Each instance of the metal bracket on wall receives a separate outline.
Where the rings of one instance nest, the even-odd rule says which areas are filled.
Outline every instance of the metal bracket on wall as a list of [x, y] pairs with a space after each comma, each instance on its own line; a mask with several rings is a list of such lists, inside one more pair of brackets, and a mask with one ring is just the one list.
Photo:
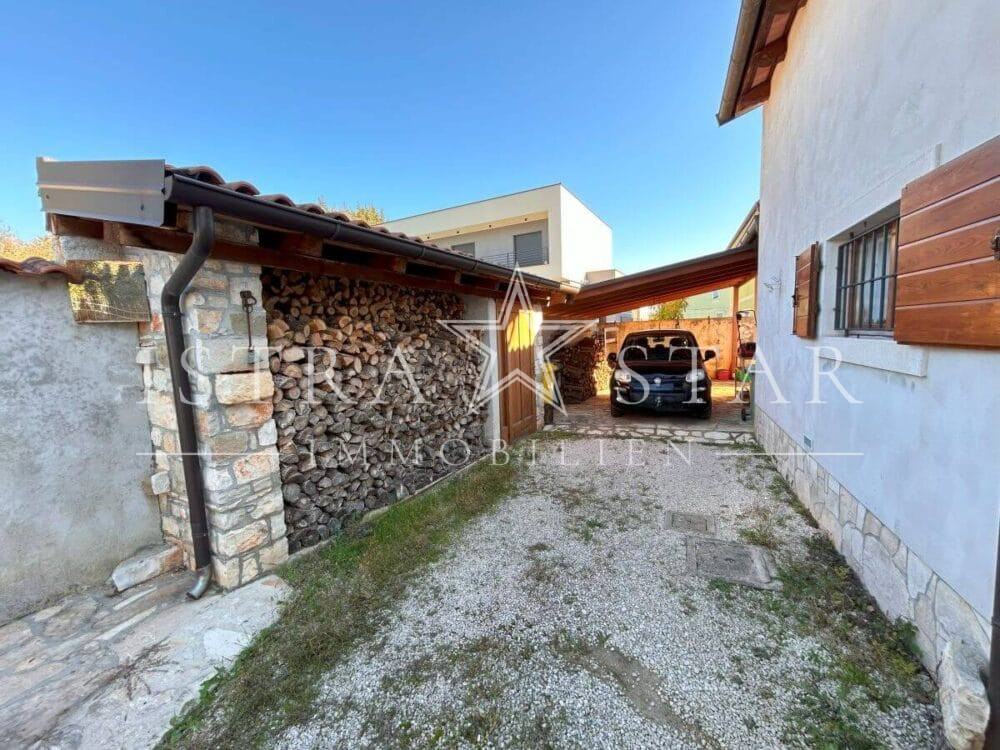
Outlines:
[[250, 290], [244, 290], [240, 292], [242, 310], [244, 310], [246, 317], [248, 341], [248, 345], [247, 360], [248, 364], [253, 364], [255, 360], [254, 353], [251, 315], [257, 301]]

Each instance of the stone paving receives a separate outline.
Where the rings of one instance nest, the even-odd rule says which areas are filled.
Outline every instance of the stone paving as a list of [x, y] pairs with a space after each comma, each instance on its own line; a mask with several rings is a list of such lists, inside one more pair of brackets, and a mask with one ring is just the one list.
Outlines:
[[95, 589], [67, 597], [53, 606], [0, 627], [0, 748], [148, 748], [159, 740], [180, 708], [198, 695], [200, 685], [220, 667], [227, 666], [259, 630], [273, 622], [290, 587], [280, 579], [271, 575], [225, 595], [210, 593], [195, 603], [184, 597], [192, 579], [188, 571], [166, 575], [113, 597]]
[[747, 443], [753, 439], [753, 421], [741, 421], [741, 404], [735, 401], [735, 381], [715, 381], [713, 385], [713, 416], [706, 421], [687, 414], [658, 414], [651, 411], [634, 411], [619, 417], [611, 417], [607, 393], [601, 393], [581, 404], [567, 405], [567, 415], [556, 413], [553, 429], [564, 429], [590, 436], [631, 437], [642, 438], [656, 436], [700, 443], [714, 443], [718, 444]]

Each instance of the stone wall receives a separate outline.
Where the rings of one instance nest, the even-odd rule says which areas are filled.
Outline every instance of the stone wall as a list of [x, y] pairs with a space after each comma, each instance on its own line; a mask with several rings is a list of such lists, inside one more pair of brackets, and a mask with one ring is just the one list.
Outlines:
[[463, 303], [457, 296], [383, 284], [269, 269], [263, 277], [263, 294], [274, 386], [273, 400], [290, 552], [317, 543], [335, 533], [349, 516], [394, 502], [486, 453], [487, 407], [469, 410], [469, 401], [477, 381], [481, 359], [475, 348], [461, 342], [436, 323], [440, 319], [463, 318]]
[[[241, 306], [240, 291], [247, 290], [261, 300], [260, 266], [208, 260], [195, 277], [181, 301], [188, 354], [186, 362], [193, 389], [194, 409], [205, 488], [214, 578], [226, 589], [246, 583], [288, 558], [276, 447], [277, 435], [270, 402], [273, 386], [267, 367], [265, 316], [259, 303], [250, 322], [253, 339], [253, 357], [248, 356], [247, 320]], [[141, 365], [145, 404], [149, 422], [149, 439], [135, 451], [148, 451], [151, 443], [153, 456], [150, 487], [158, 502], [163, 539], [182, 548], [187, 565], [192, 565], [193, 555], [186, 493], [160, 303], [163, 286], [179, 262], [181, 255], [80, 238], [60, 237], [59, 259], [79, 258], [139, 261], [143, 264], [151, 313], [150, 323], [139, 324], [139, 349], [136, 361]], [[216, 223], [218, 236], [246, 230]]]
[[975, 648], [984, 662], [989, 651], [988, 625], [986, 619], [977, 612], [926, 564], [888, 527], [797, 444], [758, 406], [755, 417], [758, 440], [766, 451], [772, 454], [780, 472], [791, 484], [795, 492], [875, 598], [882, 610], [892, 619], [901, 617], [915, 624], [924, 665], [934, 675], [948, 642], [963, 641]]
[[[248, 357], [247, 319], [241, 307], [240, 291], [248, 290], [261, 299], [259, 266], [209, 260], [194, 278], [182, 301], [198, 440], [200, 444], [215, 580], [226, 589], [246, 583], [287, 558], [284, 518], [277, 468], [276, 433], [270, 400], [273, 388], [266, 366], [265, 316], [259, 303], [250, 320], [255, 353]], [[181, 257], [157, 251], [130, 249], [128, 255], [144, 263], [152, 315], [152, 323], [140, 326], [141, 355], [157, 472], [152, 481], [159, 500], [164, 538], [182, 547], [190, 565], [192, 550], [186, 494], [160, 304], [162, 288]]]

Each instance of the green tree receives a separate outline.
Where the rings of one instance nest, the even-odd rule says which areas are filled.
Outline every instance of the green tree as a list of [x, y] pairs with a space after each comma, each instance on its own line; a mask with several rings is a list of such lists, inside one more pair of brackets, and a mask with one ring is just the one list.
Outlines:
[[54, 243], [52, 237], [45, 235], [38, 236], [29, 240], [20, 239], [7, 225], [0, 224], [0, 256], [17, 261], [22, 261], [30, 257], [39, 257], [51, 260], [54, 256]]
[[346, 205], [330, 206], [321, 195], [316, 202], [328, 212], [338, 212], [346, 214], [356, 220], [362, 220], [373, 226], [381, 224], [385, 222], [387, 218], [383, 210], [371, 203], [356, 202], [353, 207]]
[[659, 304], [652, 313], [651, 320], [678, 320], [683, 319], [686, 310], [688, 306], [688, 300], [685, 298]]

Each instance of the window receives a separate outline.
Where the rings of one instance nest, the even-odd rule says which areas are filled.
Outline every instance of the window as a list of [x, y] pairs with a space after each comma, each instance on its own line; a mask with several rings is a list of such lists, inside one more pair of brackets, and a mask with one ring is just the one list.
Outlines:
[[475, 242], [469, 242], [452, 245], [450, 249], [455, 252], [466, 255], [473, 256], [475, 255]]
[[514, 235], [514, 258], [517, 264], [523, 266], [540, 265], [548, 262], [547, 249], [543, 247], [541, 230], [529, 233]]
[[893, 219], [874, 228], [852, 236], [848, 241], [840, 245], [838, 251], [836, 328], [848, 335], [888, 334], [892, 332], [894, 321], [898, 218]]

